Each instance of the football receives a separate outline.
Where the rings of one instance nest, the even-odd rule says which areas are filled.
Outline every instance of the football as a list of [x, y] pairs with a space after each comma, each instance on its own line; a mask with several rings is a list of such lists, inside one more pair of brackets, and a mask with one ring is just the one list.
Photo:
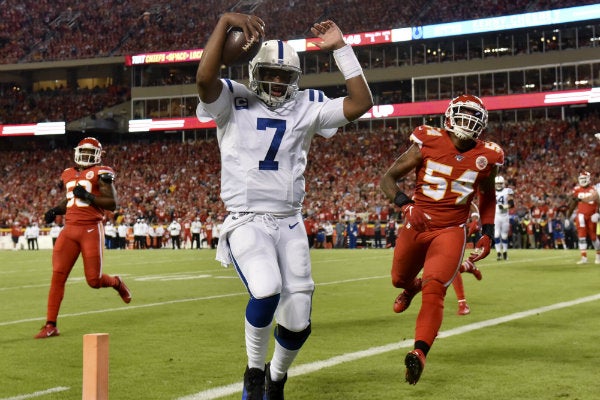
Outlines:
[[238, 65], [247, 63], [258, 53], [263, 41], [262, 37], [251, 41], [247, 41], [241, 28], [233, 27], [228, 30], [227, 35], [222, 52], [222, 64], [228, 66]]

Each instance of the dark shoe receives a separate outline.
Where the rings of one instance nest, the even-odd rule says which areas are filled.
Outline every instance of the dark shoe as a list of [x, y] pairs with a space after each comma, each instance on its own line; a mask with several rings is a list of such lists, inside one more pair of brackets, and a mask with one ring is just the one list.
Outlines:
[[263, 400], [265, 389], [265, 371], [261, 370], [258, 368], [250, 368], [249, 369], [247, 365], [244, 375], [244, 382], [242, 396], [242, 400]]
[[282, 380], [278, 381], [272, 381], [270, 373], [270, 362], [266, 367], [265, 378], [266, 376], [265, 395], [265, 400], [284, 400], [284, 386], [286, 382], [287, 378], [287, 372]]
[[425, 356], [423, 352], [419, 349], [415, 349], [408, 353], [405, 358], [405, 363], [406, 369], [405, 378], [408, 383], [414, 386], [418, 381], [423, 371], [425, 363]]
[[413, 290], [411, 291], [405, 289], [400, 295], [398, 295], [394, 302], [393, 309], [395, 313], [402, 313], [410, 306], [411, 302], [415, 295], [421, 291], [422, 281], [421, 277], [415, 280], [415, 285]]

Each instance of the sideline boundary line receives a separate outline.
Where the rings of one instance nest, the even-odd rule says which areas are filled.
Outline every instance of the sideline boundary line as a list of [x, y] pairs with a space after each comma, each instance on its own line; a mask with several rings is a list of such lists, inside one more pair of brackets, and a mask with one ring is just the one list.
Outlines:
[[[445, 338], [521, 319], [538, 314], [561, 309], [585, 303], [600, 300], [600, 293], [598, 294], [584, 297], [570, 301], [563, 302], [511, 314], [504, 316], [466, 325], [438, 333], [438, 338]], [[293, 367], [288, 372], [289, 376], [296, 376], [311, 373], [326, 368], [372, 356], [377, 355], [404, 348], [409, 348], [412, 346], [414, 339], [407, 339], [400, 342], [374, 347], [364, 350], [333, 357], [328, 359], [305, 364]], [[212, 400], [236, 393], [241, 392], [243, 388], [243, 381], [228, 385], [213, 388], [193, 394], [177, 398], [177, 400]]]

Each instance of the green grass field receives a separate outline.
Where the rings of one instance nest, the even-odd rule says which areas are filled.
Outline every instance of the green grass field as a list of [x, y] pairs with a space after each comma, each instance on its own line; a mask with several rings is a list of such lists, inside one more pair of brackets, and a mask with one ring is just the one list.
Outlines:
[[[597, 341], [599, 329], [600, 264], [574, 265], [579, 258], [577, 250], [511, 250], [509, 262], [496, 262], [494, 252], [479, 264], [484, 279], [478, 283], [471, 275], [463, 274], [471, 315], [456, 316], [456, 297], [451, 287], [447, 295], [445, 320], [419, 383], [413, 387], [404, 382], [404, 354], [412, 347], [415, 319], [420, 303], [420, 294], [406, 313], [394, 315], [391, 302], [399, 292], [390, 285], [389, 274], [392, 250], [312, 250], [313, 272], [317, 288], [314, 295], [313, 332], [295, 363], [286, 386], [287, 400], [311, 399], [461, 399], [598, 399], [600, 351]], [[223, 269], [214, 259], [214, 250], [171, 250], [136, 251], [105, 251], [105, 273], [122, 275], [135, 296], [129, 305], [124, 304], [113, 289], [92, 290], [84, 281], [80, 260], [71, 274], [59, 318], [60, 337], [43, 340], [32, 339], [45, 321], [46, 300], [51, 272], [51, 251], [0, 251], [0, 399], [82, 399], [82, 335], [89, 333], [110, 333], [110, 398], [114, 400], [187, 399], [239, 399], [245, 361], [243, 318], [247, 294], [233, 269]]]

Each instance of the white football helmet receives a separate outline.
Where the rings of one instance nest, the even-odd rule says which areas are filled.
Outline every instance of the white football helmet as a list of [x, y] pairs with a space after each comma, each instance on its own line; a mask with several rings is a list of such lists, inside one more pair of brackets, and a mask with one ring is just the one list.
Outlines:
[[454, 98], [450, 103], [445, 113], [445, 129], [454, 133], [460, 140], [477, 139], [487, 125], [488, 119], [488, 113], [482, 101], [477, 96], [465, 94]]
[[591, 176], [590, 172], [584, 171], [583, 171], [579, 174], [578, 179], [579, 186], [583, 187], [587, 187], [591, 182]]
[[502, 190], [505, 186], [505, 181], [503, 177], [501, 176], [496, 176], [495, 179], [495, 187], [497, 191], [498, 191]]
[[[249, 86], [268, 107], [275, 108], [290, 100], [294, 99], [298, 91], [298, 83], [301, 73], [299, 58], [296, 52], [291, 46], [284, 42], [279, 40], [270, 40], [264, 42], [257, 54], [249, 63]], [[276, 82], [264, 80], [263, 73], [265, 69], [286, 71], [289, 75], [289, 82]], [[273, 88], [278, 86], [286, 86], [286, 90], [279, 96], [272, 94]]]
[[75, 152], [74, 160], [77, 165], [84, 167], [88, 167], [94, 165], [100, 164], [101, 160], [102, 146], [98, 140], [92, 137], [87, 137], [82, 140], [78, 143], [77, 147], [74, 148]]

